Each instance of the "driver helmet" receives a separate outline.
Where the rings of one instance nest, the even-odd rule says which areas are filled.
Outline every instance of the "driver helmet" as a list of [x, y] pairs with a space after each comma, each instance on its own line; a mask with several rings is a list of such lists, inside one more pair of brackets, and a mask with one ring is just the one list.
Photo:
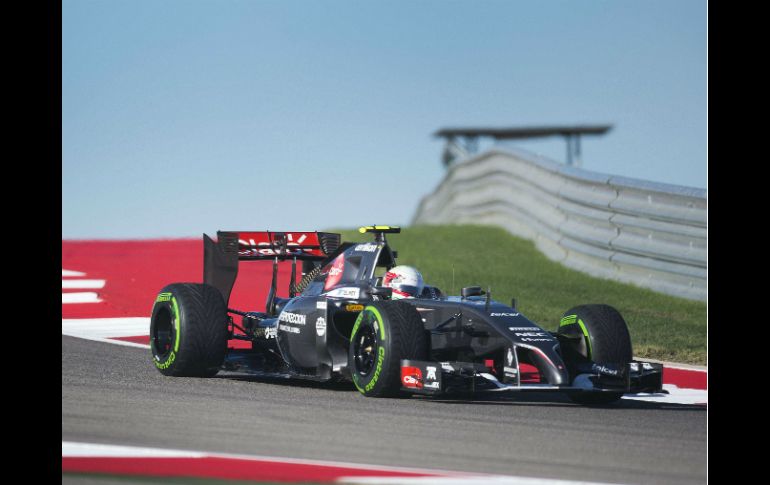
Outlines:
[[392, 268], [383, 276], [383, 286], [392, 288], [392, 299], [414, 298], [420, 296], [424, 287], [424, 283], [422, 275], [413, 267], [404, 265], [400, 265]]

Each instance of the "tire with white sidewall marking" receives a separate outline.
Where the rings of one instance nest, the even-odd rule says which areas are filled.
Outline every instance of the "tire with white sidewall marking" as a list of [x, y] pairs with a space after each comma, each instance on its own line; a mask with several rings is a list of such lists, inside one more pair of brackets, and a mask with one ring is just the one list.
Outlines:
[[227, 309], [220, 292], [212, 286], [204, 284], [184, 283], [176, 283], [165, 286], [159, 293], [153, 307], [150, 325], [150, 346], [154, 365], [162, 374], [172, 376], [210, 377], [216, 374], [224, 362], [229, 336]]

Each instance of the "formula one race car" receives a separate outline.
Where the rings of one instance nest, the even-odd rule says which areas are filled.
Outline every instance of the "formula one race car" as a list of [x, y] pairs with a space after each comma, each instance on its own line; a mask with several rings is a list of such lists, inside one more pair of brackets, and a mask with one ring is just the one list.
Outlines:
[[[204, 234], [204, 284], [176, 283], [162, 288], [152, 309], [150, 332], [153, 363], [163, 375], [211, 377], [221, 370], [324, 381], [349, 379], [364, 396], [381, 397], [406, 393], [434, 395], [457, 392], [508, 391], [564, 391], [576, 402], [590, 404], [611, 403], [626, 393], [662, 392], [662, 364], [633, 361], [629, 332], [622, 316], [610, 306], [598, 304], [577, 306], [563, 314], [557, 332], [548, 332], [517, 311], [515, 301], [509, 306], [491, 299], [491, 295], [478, 286], [463, 287], [460, 296], [445, 296], [438, 288], [425, 285], [417, 298], [393, 299], [393, 288], [383, 285], [382, 277], [396, 265], [397, 254], [386, 241], [386, 234], [401, 232], [397, 226], [367, 226], [358, 230], [375, 235], [371, 243], [341, 242], [341, 234], [318, 232], [219, 232], [216, 242]], [[243, 311], [227, 308], [241, 261], [272, 260], [272, 281], [264, 311]], [[288, 298], [277, 297], [277, 272], [279, 261], [292, 261]], [[250, 348], [228, 349], [230, 338], [250, 341]], [[302, 280], [297, 284], [297, 261], [302, 263]]]

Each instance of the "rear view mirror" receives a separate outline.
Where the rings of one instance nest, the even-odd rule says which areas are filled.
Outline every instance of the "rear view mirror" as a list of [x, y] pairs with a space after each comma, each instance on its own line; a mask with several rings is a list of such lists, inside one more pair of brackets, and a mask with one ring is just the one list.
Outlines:
[[480, 296], [484, 294], [484, 292], [480, 286], [472, 286], [468, 287], [464, 287], [461, 291], [461, 295], [463, 299], [473, 296]]
[[372, 296], [378, 296], [384, 298], [392, 298], [392, 288], [388, 287], [380, 286], [376, 286], [372, 287], [370, 292]]

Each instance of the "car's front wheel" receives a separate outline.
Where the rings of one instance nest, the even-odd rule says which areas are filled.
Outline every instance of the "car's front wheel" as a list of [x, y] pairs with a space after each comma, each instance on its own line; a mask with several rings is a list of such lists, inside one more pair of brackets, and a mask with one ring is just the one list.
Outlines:
[[[558, 333], [566, 335], [578, 335], [582, 337], [572, 349], [585, 359], [598, 363], [624, 364], [632, 361], [633, 354], [630, 336], [626, 322], [618, 311], [609, 305], [601, 304], [589, 304], [575, 307], [564, 313], [560, 322]], [[573, 401], [583, 404], [607, 404], [619, 400], [623, 394], [619, 392], [575, 392], [568, 395]]]
[[367, 397], [390, 397], [398, 395], [401, 386], [400, 365], [401, 359], [425, 360], [427, 356], [427, 337], [421, 317], [413, 306], [405, 302], [382, 300], [367, 305], [359, 315], [352, 329], [349, 351], [349, 362], [351, 378], [357, 389]]

